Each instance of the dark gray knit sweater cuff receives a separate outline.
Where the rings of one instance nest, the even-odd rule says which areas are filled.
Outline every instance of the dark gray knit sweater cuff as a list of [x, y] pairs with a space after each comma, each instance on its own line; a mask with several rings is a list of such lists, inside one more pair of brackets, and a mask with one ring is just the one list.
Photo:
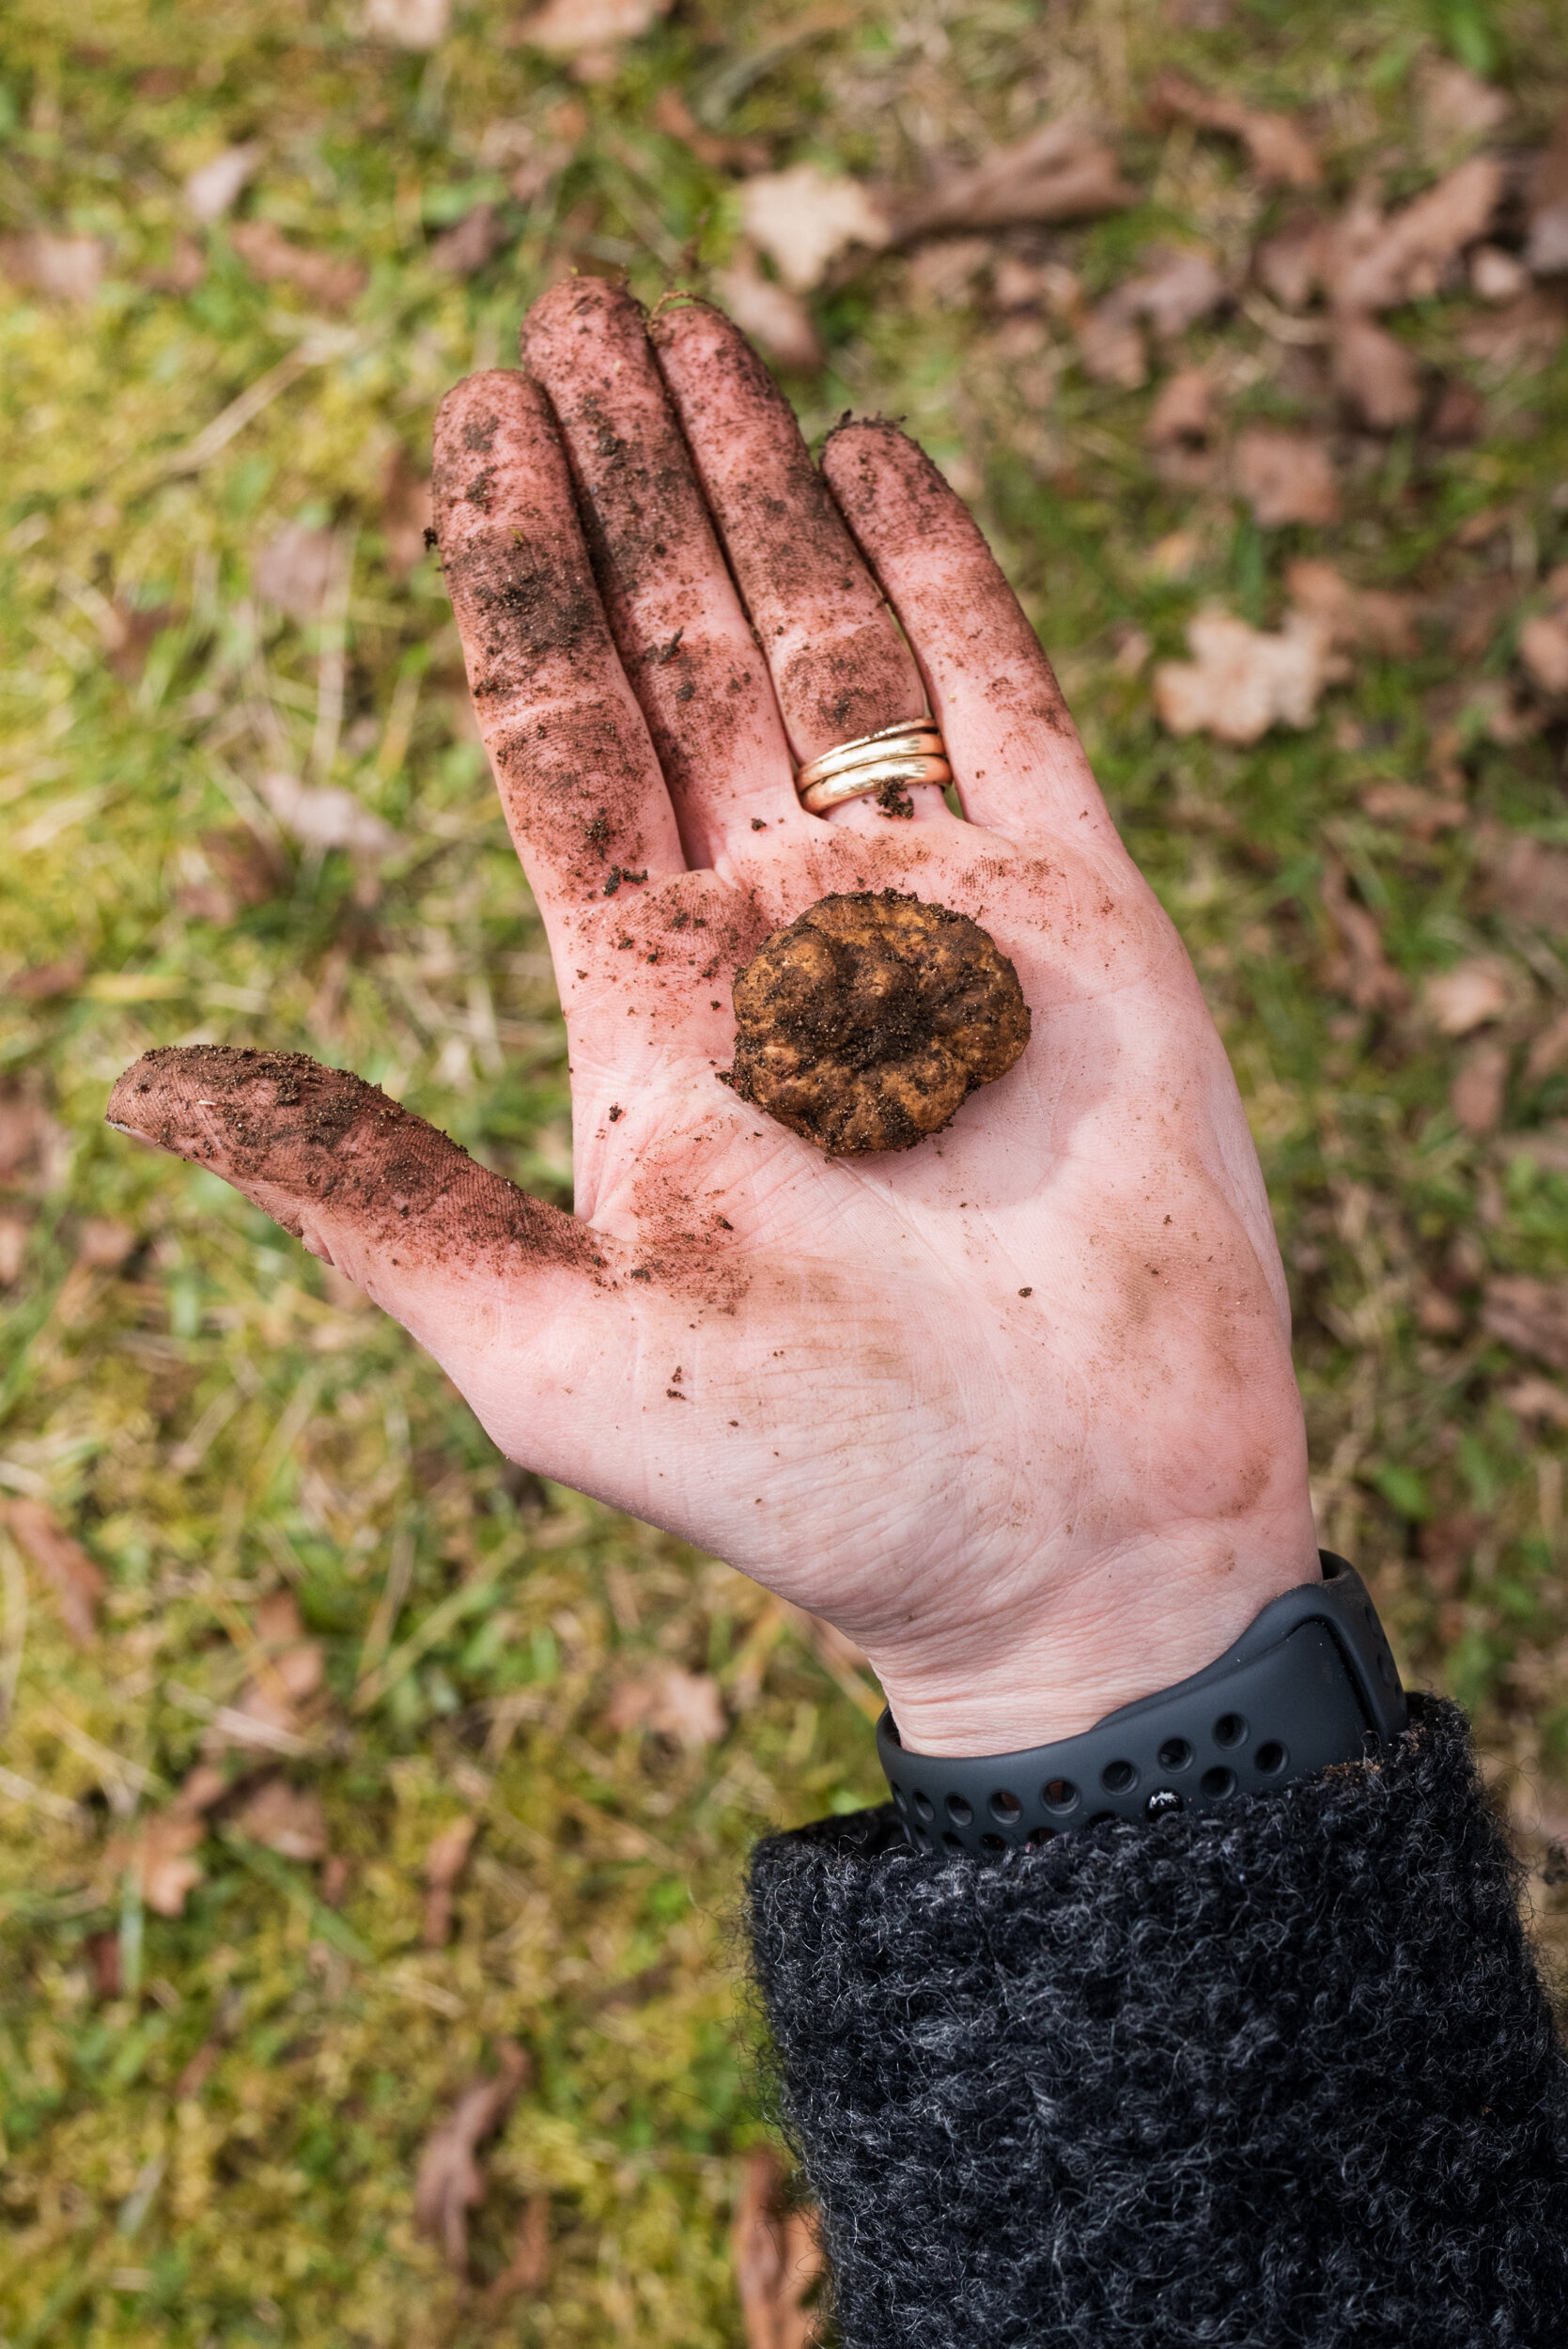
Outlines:
[[753, 1859], [748, 1909], [756, 1967], [777, 2046], [785, 2110], [822, 2210], [846, 2349], [1506, 2349], [1568, 2343], [1568, 2077], [1517, 1909], [1518, 1874], [1483, 1797], [1461, 1715], [1428, 1698], [1395, 1751], [1205, 1817], [1097, 1828], [995, 1863], [918, 1858], [891, 1843], [892, 1806], [763, 1842]]

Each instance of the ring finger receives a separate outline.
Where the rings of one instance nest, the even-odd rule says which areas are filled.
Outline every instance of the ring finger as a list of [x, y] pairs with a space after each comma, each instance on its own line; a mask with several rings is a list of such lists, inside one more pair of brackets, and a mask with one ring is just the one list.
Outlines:
[[[767, 658], [792, 752], [801, 765], [839, 744], [923, 715], [926, 702], [919, 672], [856, 548], [776, 383], [739, 330], [711, 305], [694, 302], [656, 315], [650, 334], [705, 495]], [[887, 813], [912, 814], [917, 820], [953, 822], [939, 786], [927, 785], [876, 800], [851, 799], [817, 820], [878, 827]]]

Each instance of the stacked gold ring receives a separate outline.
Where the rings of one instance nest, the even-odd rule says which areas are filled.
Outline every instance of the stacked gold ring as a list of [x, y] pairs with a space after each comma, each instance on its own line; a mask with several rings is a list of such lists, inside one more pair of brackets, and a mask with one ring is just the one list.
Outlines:
[[931, 720], [904, 722], [838, 745], [800, 768], [795, 783], [801, 806], [816, 816], [855, 798], [881, 792], [889, 786], [901, 792], [915, 785], [947, 786], [953, 777], [940, 731]]

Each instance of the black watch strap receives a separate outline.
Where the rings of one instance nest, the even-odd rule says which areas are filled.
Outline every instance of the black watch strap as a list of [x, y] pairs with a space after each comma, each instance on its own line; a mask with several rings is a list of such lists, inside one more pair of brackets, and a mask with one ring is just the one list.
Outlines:
[[1143, 1821], [1182, 1811], [1205, 1812], [1239, 1794], [1265, 1793], [1394, 1739], [1405, 1726], [1406, 1706], [1392, 1656], [1364, 1583], [1346, 1561], [1322, 1551], [1323, 1579], [1290, 1591], [1265, 1607], [1241, 1637], [1207, 1668], [1171, 1688], [1118, 1709], [1078, 1735], [1030, 1750], [986, 1757], [932, 1758], [904, 1750], [890, 1712], [884, 1711], [877, 1729], [878, 1752], [909, 1842], [923, 1851], [964, 1850], [982, 1857], [1040, 1843], [1107, 1817]]

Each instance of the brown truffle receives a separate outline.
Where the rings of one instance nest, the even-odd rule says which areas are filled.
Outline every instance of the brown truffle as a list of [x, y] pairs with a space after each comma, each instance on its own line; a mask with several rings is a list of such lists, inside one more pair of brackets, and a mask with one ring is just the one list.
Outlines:
[[1023, 1052], [1032, 1028], [1014, 966], [982, 927], [957, 911], [890, 890], [830, 895], [768, 938], [734, 981], [737, 1034], [732, 1081], [737, 1094], [835, 1157], [907, 1149], [947, 1125], [970, 1091], [1003, 1075]]

